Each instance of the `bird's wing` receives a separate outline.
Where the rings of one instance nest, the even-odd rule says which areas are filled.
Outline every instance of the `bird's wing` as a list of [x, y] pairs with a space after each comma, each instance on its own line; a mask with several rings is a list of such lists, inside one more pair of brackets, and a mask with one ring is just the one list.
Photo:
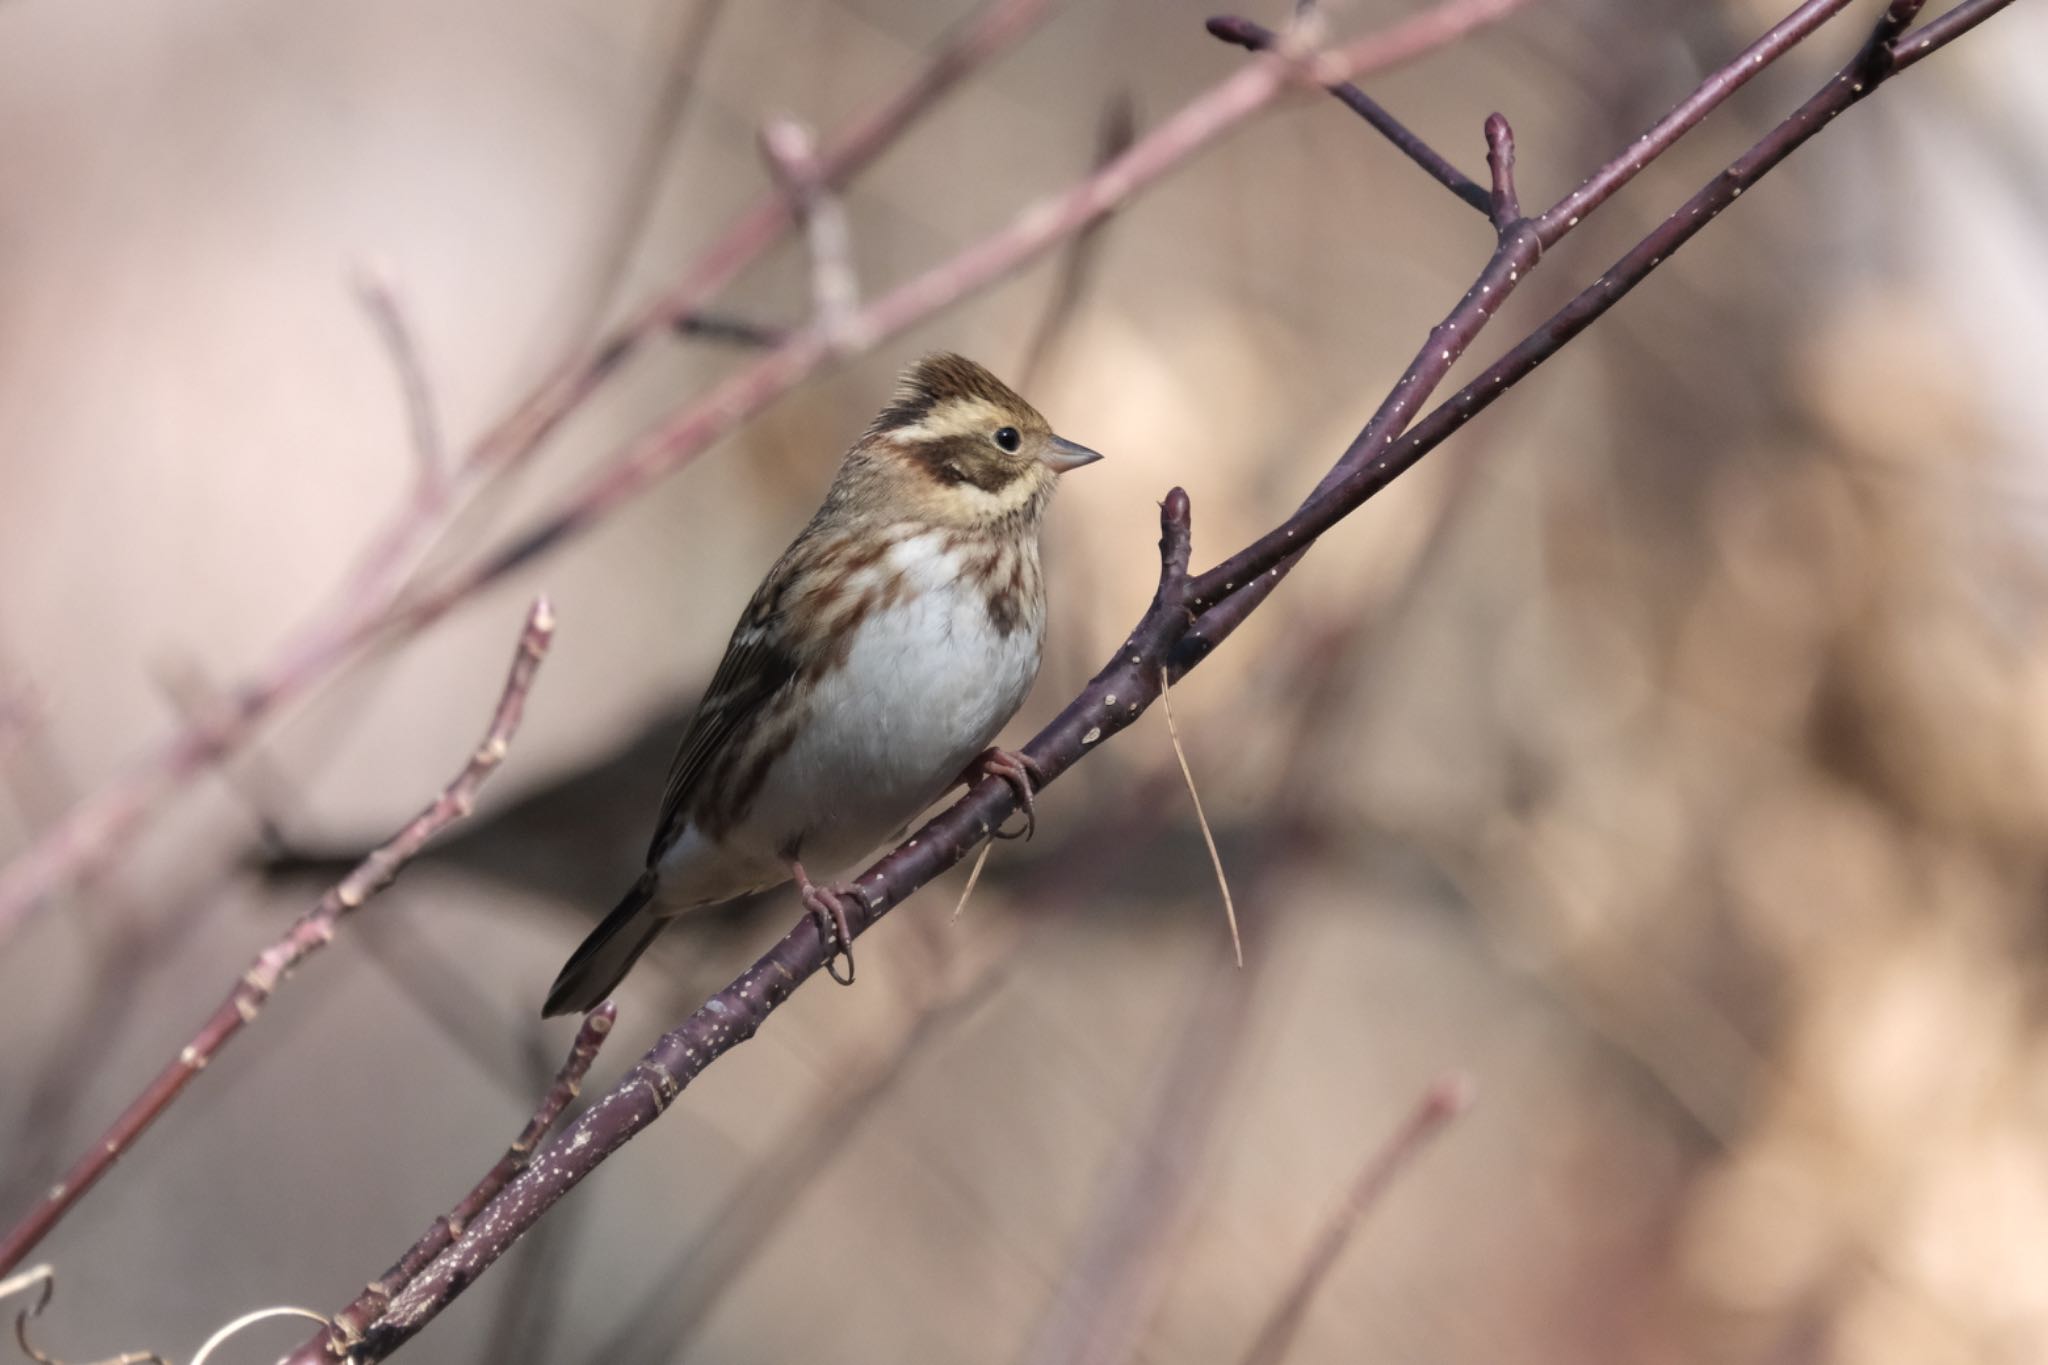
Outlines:
[[735, 736], [745, 733], [795, 677], [797, 662], [779, 640], [775, 624], [779, 575], [771, 574], [741, 619], [673, 760], [656, 831], [649, 850], [648, 863], [655, 864], [680, 831], [702, 781]]

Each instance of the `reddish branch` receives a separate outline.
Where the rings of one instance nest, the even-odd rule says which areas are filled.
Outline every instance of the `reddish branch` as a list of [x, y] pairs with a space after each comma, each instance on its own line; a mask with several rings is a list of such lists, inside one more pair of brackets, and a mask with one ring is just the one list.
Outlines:
[[18, 1264], [157, 1119], [230, 1039], [256, 1018], [286, 976], [332, 940], [339, 922], [391, 883], [400, 871], [431, 839], [471, 811], [480, 788], [503, 761], [555, 628], [548, 604], [541, 599], [529, 611], [503, 691], [486, 734], [461, 771], [423, 810], [339, 881], [276, 942], [259, 953], [231, 991], [191, 1039], [37, 1205], [0, 1239], [0, 1275]]
[[1241, 1365], [1278, 1365], [1284, 1359], [1304, 1316], [1362, 1220], [1434, 1137], [1471, 1103], [1470, 1084], [1461, 1076], [1436, 1081], [1401, 1127], [1367, 1158], [1339, 1205], [1332, 1211], [1292, 1275], [1285, 1293], [1259, 1330]]
[[[1472, 384], [1416, 422], [1414, 414], [1536, 258], [1744, 82], [1841, 8], [1847, 0], [1812, 0], [1722, 70], [1578, 189], [1534, 219], [1517, 218], [1501, 227], [1499, 247], [1466, 296], [1438, 328], [1383, 405], [1299, 511], [1273, 531], [1195, 580], [1188, 577], [1189, 507], [1185, 493], [1173, 489], [1162, 506], [1161, 573], [1153, 604], [1112, 660], [1026, 749], [1050, 782], [1128, 725], [1157, 698], [1162, 663], [1181, 673], [1195, 666], [1257, 605], [1305, 547], [1563, 346], [1750, 185], [1886, 78], [1964, 32], [2012, 0], [1968, 0], [1933, 26], [1908, 32], [1918, 0], [1894, 0], [1860, 54], [1807, 103], [1755, 145], [1591, 286]], [[823, 963], [823, 946], [808, 916], [743, 974], [655, 1044], [615, 1088], [594, 1102], [449, 1248], [396, 1298], [353, 1355], [359, 1361], [380, 1360], [412, 1337], [504, 1253], [551, 1206], [662, 1112], [703, 1069], [747, 1038]], [[856, 935], [970, 852], [1013, 811], [1014, 797], [998, 780], [980, 783], [858, 878], [871, 907], [851, 916]], [[1292, 65], [1272, 57], [1227, 81], [1139, 144], [1109, 171], [1130, 173], [1132, 158], [1157, 157], [1162, 136], [1206, 138]], [[1034, 227], [1030, 219], [867, 310], [878, 325], [916, 314], [926, 295], [982, 282]], [[1087, 219], [1115, 191], [1102, 185], [1078, 189], [1039, 214]], [[1510, 200], [1511, 173], [1498, 154], [1497, 189], [1486, 196], [1489, 214]], [[623, 469], [661, 464], [672, 452], [657, 441]], [[1319, 62], [1313, 69], [1326, 85], [1349, 77]], [[318, 1340], [293, 1357], [302, 1364], [322, 1358]]]
[[333, 1331], [339, 1350], [352, 1345], [397, 1292], [438, 1256], [530, 1161], [536, 1146], [580, 1092], [583, 1080], [616, 1020], [616, 1008], [609, 1000], [586, 1015], [563, 1064], [529, 1120], [499, 1161], [450, 1212], [436, 1219], [424, 1236], [333, 1320]]

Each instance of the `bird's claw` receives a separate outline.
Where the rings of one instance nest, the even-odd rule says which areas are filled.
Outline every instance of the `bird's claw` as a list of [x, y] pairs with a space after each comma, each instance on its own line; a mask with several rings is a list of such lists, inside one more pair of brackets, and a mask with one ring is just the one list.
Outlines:
[[[829, 884], [821, 886], [808, 879], [800, 864], [792, 867], [803, 905], [816, 921], [819, 934], [827, 953], [825, 969], [834, 981], [842, 985], [852, 985], [855, 978], [855, 968], [851, 945], [853, 935], [847, 913], [846, 901], [850, 897], [860, 898], [864, 910], [871, 908], [863, 892], [854, 884]], [[843, 955], [845, 962], [845, 975], [841, 975], [838, 964]]]
[[1007, 750], [992, 746], [973, 759], [962, 772], [960, 782], [971, 787], [984, 776], [995, 776], [1010, 787], [1025, 820], [1021, 830], [1010, 832], [997, 829], [992, 837], [1004, 839], [1031, 838], [1035, 831], [1035, 789], [1043, 782], [1043, 772], [1038, 762], [1022, 752]]

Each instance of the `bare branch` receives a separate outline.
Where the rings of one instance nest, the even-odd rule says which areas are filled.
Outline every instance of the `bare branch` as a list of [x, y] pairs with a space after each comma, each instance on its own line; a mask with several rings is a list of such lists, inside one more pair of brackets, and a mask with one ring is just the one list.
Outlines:
[[1512, 129], [1503, 115], [1495, 112], [1486, 121], [1484, 127], [1488, 150], [1488, 163], [1491, 177], [1490, 216], [1499, 232], [1505, 237], [1521, 219], [1519, 200], [1514, 178], [1515, 146]]
[[852, 325], [859, 306], [859, 288], [852, 255], [851, 233], [843, 203], [824, 180], [811, 131], [793, 118], [775, 116], [762, 125], [760, 146], [779, 184], [792, 201], [805, 228], [812, 268], [813, 328], [822, 336], [828, 354], [841, 357], [860, 349], [861, 341]]
[[436, 1219], [425, 1234], [397, 1262], [334, 1318], [327, 1339], [334, 1355], [345, 1355], [393, 1296], [439, 1255], [529, 1162], [534, 1149], [580, 1092], [583, 1080], [616, 1020], [617, 1008], [609, 1000], [585, 1016], [565, 1061], [529, 1120], [502, 1157], [452, 1210]]
[[[1896, 70], [1886, 42], [1871, 41], [1823, 88], [1684, 204], [1605, 273], [1474, 380], [1443, 402], [1404, 434], [1396, 436], [1543, 249], [1581, 222], [1572, 205], [1588, 213], [1641, 170], [1645, 145], [1669, 146], [1771, 59], [1813, 30], [1842, 0], [1810, 0], [1704, 83], [1621, 155], [1551, 209], [1507, 235], [1472, 289], [1434, 332], [1390, 397], [1300, 509], [1280, 526], [1194, 580], [1190, 598], [1200, 615], [1178, 661], [1183, 669], [1229, 635], [1298, 561], [1304, 547], [1422, 458], [1580, 334], [1744, 192], [1846, 109], [1863, 100]], [[1889, 9], [1875, 33], [1897, 33]], [[1984, 0], [1994, 12], [2013, 0]], [[1950, 40], [1974, 25], [1953, 29]]]
[[1310, 1305], [1365, 1216], [1374, 1209], [1394, 1182], [1449, 1122], [1470, 1106], [1472, 1086], [1467, 1078], [1453, 1074], [1434, 1083], [1406, 1121], [1365, 1161], [1339, 1205], [1332, 1211], [1291, 1278], [1290, 1285], [1244, 1355], [1242, 1365], [1280, 1365]]
[[[1107, 221], [1104, 217], [1082, 228], [1068, 241], [1056, 267], [1055, 281], [1018, 366], [1017, 388], [1021, 392], [1036, 392], [1039, 378], [1056, 342], [1062, 337], [1087, 292]], [[1098, 171], [1124, 154], [1135, 139], [1134, 107], [1128, 92], [1120, 92], [1107, 103], [1100, 120], [1093, 169]]]
[[16, 1266], [163, 1113], [231, 1038], [253, 1021], [286, 976], [331, 941], [340, 920], [390, 884], [431, 839], [472, 810], [478, 790], [503, 762], [554, 629], [552, 613], [544, 598], [533, 605], [526, 619], [509, 673], [485, 737], [456, 777], [418, 814], [335, 885], [275, 943], [261, 951], [211, 1016], [94, 1145], [0, 1241], [0, 1274]]
[[359, 268], [354, 281], [356, 295], [390, 357], [401, 388], [417, 466], [418, 499], [435, 505], [447, 497], [449, 473], [445, 444], [431, 386], [412, 327], [387, 270], [376, 265]]
[[[1325, 85], [1328, 92], [1361, 117], [1412, 162], [1463, 201], [1482, 213], [1491, 213], [1491, 203], [1486, 189], [1464, 174], [1362, 90], [1348, 80]], [[1279, 35], [1247, 19], [1234, 16], [1210, 18], [1206, 27], [1213, 36], [1253, 51], [1271, 50], [1280, 42]]]

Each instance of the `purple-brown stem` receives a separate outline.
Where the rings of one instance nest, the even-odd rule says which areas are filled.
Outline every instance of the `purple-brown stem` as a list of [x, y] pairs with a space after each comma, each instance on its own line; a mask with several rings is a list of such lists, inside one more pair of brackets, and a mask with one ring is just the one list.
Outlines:
[[533, 605], [521, 633], [507, 680], [484, 738], [457, 776], [418, 814], [325, 893], [280, 939], [260, 952], [212, 1015], [96, 1142], [0, 1241], [0, 1275], [18, 1264], [160, 1116], [230, 1040], [256, 1018], [286, 976], [332, 940], [339, 922], [391, 883], [406, 864], [436, 835], [472, 811], [480, 787], [503, 762], [554, 629], [551, 610], [544, 598]]
[[528, 1121], [498, 1162], [449, 1212], [436, 1219], [419, 1241], [333, 1319], [330, 1338], [335, 1354], [344, 1354], [398, 1292], [432, 1262], [530, 1161], [534, 1150], [577, 1095], [617, 1017], [616, 1006], [607, 1001], [586, 1015], [563, 1064]]
[[1489, 199], [1491, 220], [1502, 237], [1506, 237], [1522, 219], [1515, 179], [1515, 149], [1514, 134], [1504, 115], [1494, 112], [1484, 123], [1491, 185]]
[[[1859, 53], [1822, 89], [1671, 215], [1600, 277], [1488, 369], [1401, 434], [1384, 405], [1295, 514], [1254, 543], [1196, 578], [1190, 593], [1199, 615], [1178, 663], [1183, 670], [1229, 635], [1292, 567], [1307, 544], [1396, 478], [1577, 336], [1724, 209], [1825, 125], [1902, 68], [1894, 49], [1920, 49], [1924, 33], [1902, 33], [1919, 0], [1894, 0]], [[1641, 169], [1644, 145], [1669, 146], [1765, 64], [1818, 25], [1832, 0], [1810, 0], [1704, 83], [1617, 159], [1552, 208], [1505, 238], [1476, 285], [1437, 329], [1396, 388], [1397, 416], [1406, 417], [1440, 382], [1470, 339], [1499, 306], [1499, 290], [1513, 287], [1541, 251], [1582, 220], [1562, 212], [1575, 202], [1587, 213]], [[1983, 13], [1948, 30], [1948, 42], [2012, 0], [1982, 0]], [[1676, 120], [1676, 111], [1689, 111], [1691, 124]], [[1534, 251], [1517, 250], [1528, 239]]]
[[[1531, 371], [1608, 306], [1619, 284], [1635, 282], [1735, 196], [1902, 64], [1893, 56], [1925, 36], [1907, 32], [1869, 45], [1850, 66], [1508, 358], [1395, 442], [1391, 424], [1408, 405], [1401, 393], [1426, 394], [1433, 381], [1414, 367], [1303, 509], [1273, 533], [1200, 579], [1189, 581], [1189, 502], [1176, 488], [1162, 505], [1161, 573], [1153, 604], [1104, 669], [1024, 750], [1044, 772], [1044, 786], [1127, 726], [1152, 703], [1159, 691], [1159, 666], [1195, 667], [1227, 629], [1197, 641], [1195, 633], [1218, 619], [1231, 626], [1265, 594], [1254, 592], [1317, 536], [1476, 412], [1495, 392]], [[509, 1185], [471, 1228], [392, 1301], [388, 1313], [367, 1332], [354, 1358], [379, 1361], [417, 1333], [578, 1182], [662, 1113], [711, 1062], [753, 1035], [769, 1015], [823, 964], [825, 948], [815, 924], [808, 916], [738, 978], [660, 1040], [626, 1076], [548, 1147], [547, 1157]], [[855, 907], [850, 926], [856, 937], [895, 905], [963, 858], [1014, 810], [1015, 795], [998, 779], [984, 780], [857, 878], [868, 904]], [[1460, 344], [1491, 313], [1501, 284], [1510, 284], [1546, 243], [1533, 223], [1516, 224], [1460, 307], [1432, 336]], [[1751, 73], [1723, 69], [1679, 106], [1694, 122]], [[1605, 188], [1584, 200], [1582, 209], [1601, 201], [1642, 166], [1635, 148], [1586, 183]], [[1784, 24], [1744, 57], [1776, 56], [1793, 43]], [[1985, 0], [1941, 40], [1951, 40], [2011, 0]], [[1636, 147], [1654, 140], [1666, 147], [1692, 123], [1663, 120]], [[1808, 32], [1830, 6], [1808, 3], [1786, 22]], [[1219, 602], [1197, 622], [1189, 614], [1206, 601]]]
[[[1490, 214], [1492, 206], [1487, 189], [1464, 174], [1369, 95], [1348, 80], [1325, 85], [1328, 92], [1361, 117], [1412, 162], [1463, 201], [1483, 214]], [[1246, 19], [1234, 16], [1218, 16], [1206, 22], [1211, 35], [1253, 51], [1267, 51], [1280, 41], [1278, 33]]]

